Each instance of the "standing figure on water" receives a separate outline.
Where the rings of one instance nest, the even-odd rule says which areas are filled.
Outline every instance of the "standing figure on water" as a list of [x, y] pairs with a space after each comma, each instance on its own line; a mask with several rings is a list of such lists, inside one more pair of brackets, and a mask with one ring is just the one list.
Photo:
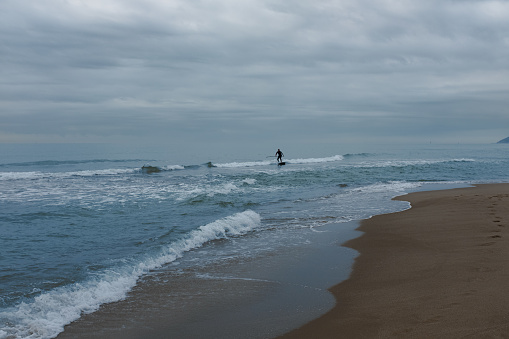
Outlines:
[[280, 151], [282, 150], [278, 149], [275, 155], [277, 156], [277, 160], [279, 164], [280, 163], [282, 162], [282, 157], [285, 155]]

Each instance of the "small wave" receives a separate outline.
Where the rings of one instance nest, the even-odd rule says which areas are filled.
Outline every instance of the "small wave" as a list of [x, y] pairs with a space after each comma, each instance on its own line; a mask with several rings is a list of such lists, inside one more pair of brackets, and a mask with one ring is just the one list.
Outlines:
[[167, 171], [179, 170], [183, 170], [187, 168], [191, 168], [192, 167], [187, 167], [180, 165], [169, 165], [162, 167], [162, 168]]
[[348, 158], [361, 157], [365, 158], [370, 157], [376, 155], [373, 153], [349, 153], [344, 155], [343, 156], [343, 157]]
[[374, 193], [383, 192], [404, 192], [408, 190], [414, 189], [422, 186], [422, 183], [417, 182], [395, 181], [388, 182], [382, 183], [377, 183], [361, 187], [353, 188], [350, 190], [353, 192]]
[[180, 165], [169, 165], [161, 167], [149, 165], [147, 164], [141, 167], [141, 169], [143, 173], [151, 174], [154, 173], [158, 173], [164, 171], [184, 170], [187, 167]]
[[217, 187], [212, 191], [208, 192], [208, 196], [212, 197], [213, 196], [216, 194], [223, 194], [225, 195], [230, 193], [233, 191], [237, 190], [238, 188], [235, 184], [231, 183], [226, 183]]
[[134, 173], [138, 170], [136, 169], [106, 169], [102, 170], [92, 170], [78, 171], [72, 172], [56, 173], [52, 173], [52, 175], [54, 175], [58, 177], [61, 176], [65, 177], [68, 176], [87, 176], [106, 175], [110, 175], [125, 174]]
[[0, 181], [17, 180], [38, 179], [49, 176], [52, 174], [50, 173], [46, 174], [42, 172], [34, 171], [30, 172], [0, 172]]
[[339, 161], [344, 160], [344, 157], [341, 155], [335, 155], [335, 156], [320, 158], [312, 158], [294, 159], [286, 160], [287, 163], [296, 164], [318, 163], [321, 163]]
[[452, 159], [451, 162], [473, 162], [477, 161], [475, 159], [463, 158], [461, 159]]
[[250, 178], [244, 178], [246, 179], [242, 180], [242, 183], [249, 185], [252, 185], [256, 183], [256, 179]]
[[160, 168], [156, 166], [144, 165], [141, 169], [143, 173], [150, 174], [154, 173], [158, 173], [162, 171], [161, 168]]
[[[208, 167], [229, 168], [252, 167], [258, 166], [262, 166], [275, 165], [278, 163], [272, 160], [266, 160], [262, 161], [242, 162], [236, 162], [215, 164], [209, 163], [211, 165]], [[344, 159], [344, 157], [340, 155], [335, 155], [335, 156], [320, 158], [298, 158], [294, 159], [286, 160], [286, 163], [297, 164], [317, 163], [321, 163], [339, 161]]]
[[214, 164], [213, 167], [224, 168], [233, 168], [248, 167], [261, 166], [265, 166], [270, 165], [276, 163], [273, 161], [255, 161], [253, 162], [234, 162], [230, 163]]
[[432, 165], [436, 164], [462, 162], [475, 162], [475, 159], [448, 159], [446, 160], [387, 160], [373, 163], [369, 162], [363, 162], [353, 166], [358, 167], [363, 167], [367, 168], [371, 167], [375, 168], [380, 167], [397, 167], [420, 166]]
[[24, 172], [0, 172], [0, 181], [19, 180], [35, 180], [40, 179], [59, 178], [74, 177], [78, 176], [85, 177], [100, 175], [115, 175], [122, 174], [135, 173], [139, 169], [105, 169], [103, 170], [86, 170], [82, 171], [62, 172], [42, 172], [38, 171]]
[[12, 163], [4, 164], [0, 164], [0, 167], [14, 166], [19, 167], [44, 166], [51, 166], [72, 165], [76, 165], [94, 163], [115, 163], [138, 162], [148, 161], [147, 160], [133, 159], [115, 160], [111, 159], [93, 159], [89, 160], [66, 160], [62, 161], [52, 160], [47, 160], [27, 162]]
[[63, 331], [65, 325], [80, 318], [81, 314], [91, 313], [97, 310], [101, 304], [112, 302], [125, 298], [129, 290], [133, 288], [140, 277], [152, 270], [156, 269], [181, 257], [188, 251], [198, 248], [211, 241], [243, 235], [259, 227], [261, 223], [261, 217], [253, 211], [248, 210], [215, 221], [199, 227], [191, 232], [185, 237], [164, 247], [159, 254], [131, 264], [120, 267], [110, 269], [85, 282], [55, 289], [35, 297], [32, 302], [23, 302], [17, 306], [0, 313], [2, 320], [0, 331], [1, 337], [10, 337], [51, 338]]
[[188, 187], [187, 189], [180, 192], [180, 197], [177, 198], [177, 201], [185, 201], [190, 204], [202, 203], [211, 201], [210, 199], [217, 195], [227, 195], [233, 192], [236, 192], [239, 188], [233, 183], [226, 183], [216, 186], [201, 186], [192, 188]]

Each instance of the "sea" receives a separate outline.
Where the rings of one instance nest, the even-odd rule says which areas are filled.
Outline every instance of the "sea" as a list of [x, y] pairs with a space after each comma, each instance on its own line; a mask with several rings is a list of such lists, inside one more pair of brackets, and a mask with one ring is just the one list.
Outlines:
[[[310, 252], [306, 248], [322, 248], [323, 242], [333, 242], [339, 250], [341, 243], [361, 233], [355, 231], [356, 222], [380, 214], [402, 211], [410, 207], [409, 202], [391, 200], [408, 192], [464, 187], [480, 183], [509, 182], [509, 144], [432, 144], [414, 145], [328, 145], [317, 150], [283, 149], [285, 165], [279, 167], [274, 156], [277, 147], [244, 153], [188, 154], [180, 149], [168, 151], [168, 147], [150, 145], [68, 144], [0, 144], [0, 338], [53, 338], [64, 332], [64, 327], [98, 311], [109, 304], [129, 300], [135, 290], [143, 292], [143, 280], [165, 271], [166, 279], [152, 279], [150, 285], [166, 285], [174, 278], [194, 272], [193, 280], [241, 279], [257, 281], [252, 276], [229, 272], [228, 276], [218, 277], [218, 265], [256, 264], [282, 253], [300, 255]], [[350, 248], [334, 254], [344, 258], [344, 265], [334, 267], [334, 279], [323, 278], [319, 288], [325, 295], [327, 288], [347, 278], [356, 255]], [[188, 301], [201, 293], [195, 286], [179, 285], [179, 295], [185, 294]], [[278, 267], [271, 266], [272, 276], [259, 280], [268, 281], [287, 269], [284, 265], [289, 261], [275, 259]], [[316, 307], [318, 314], [326, 312], [335, 301], [325, 298], [325, 307]], [[291, 318], [294, 307], [285, 307], [286, 317]], [[308, 312], [296, 312], [301, 323]], [[258, 313], [273, 314], [278, 310], [264, 309]], [[257, 265], [256, 271], [263, 272], [264, 266]], [[291, 284], [298, 285], [298, 277], [292, 279]]]

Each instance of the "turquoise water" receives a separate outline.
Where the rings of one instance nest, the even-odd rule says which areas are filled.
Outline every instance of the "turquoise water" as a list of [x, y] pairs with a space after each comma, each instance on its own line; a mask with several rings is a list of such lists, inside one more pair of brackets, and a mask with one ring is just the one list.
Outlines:
[[[140, 277], [153, 270], [183, 258], [207, 245], [206, 255], [197, 256], [191, 264], [205, 266], [216, 257], [223, 255], [245, 257], [284, 246], [298, 246], [303, 232], [329, 225], [368, 218], [373, 215], [406, 209], [409, 203], [390, 200], [395, 196], [422, 189], [481, 183], [509, 181], [509, 145], [445, 145], [336, 147], [331, 146], [314, 153], [284, 149], [286, 165], [279, 167], [271, 156], [276, 149], [259, 154], [174, 154], [164, 148], [113, 145], [0, 145], [0, 337], [50, 338], [62, 331], [64, 326], [86, 313], [95, 311], [99, 305], [124, 298]], [[227, 239], [232, 245], [213, 246], [215, 239]], [[236, 246], [237, 239], [242, 239], [242, 246]]]

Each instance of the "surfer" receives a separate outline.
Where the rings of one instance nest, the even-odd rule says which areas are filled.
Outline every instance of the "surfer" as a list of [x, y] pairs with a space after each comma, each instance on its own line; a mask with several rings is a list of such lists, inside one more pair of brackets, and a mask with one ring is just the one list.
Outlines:
[[277, 156], [277, 159], [278, 163], [282, 162], [282, 157], [285, 155], [280, 151], [282, 150], [278, 149], [275, 155]]

